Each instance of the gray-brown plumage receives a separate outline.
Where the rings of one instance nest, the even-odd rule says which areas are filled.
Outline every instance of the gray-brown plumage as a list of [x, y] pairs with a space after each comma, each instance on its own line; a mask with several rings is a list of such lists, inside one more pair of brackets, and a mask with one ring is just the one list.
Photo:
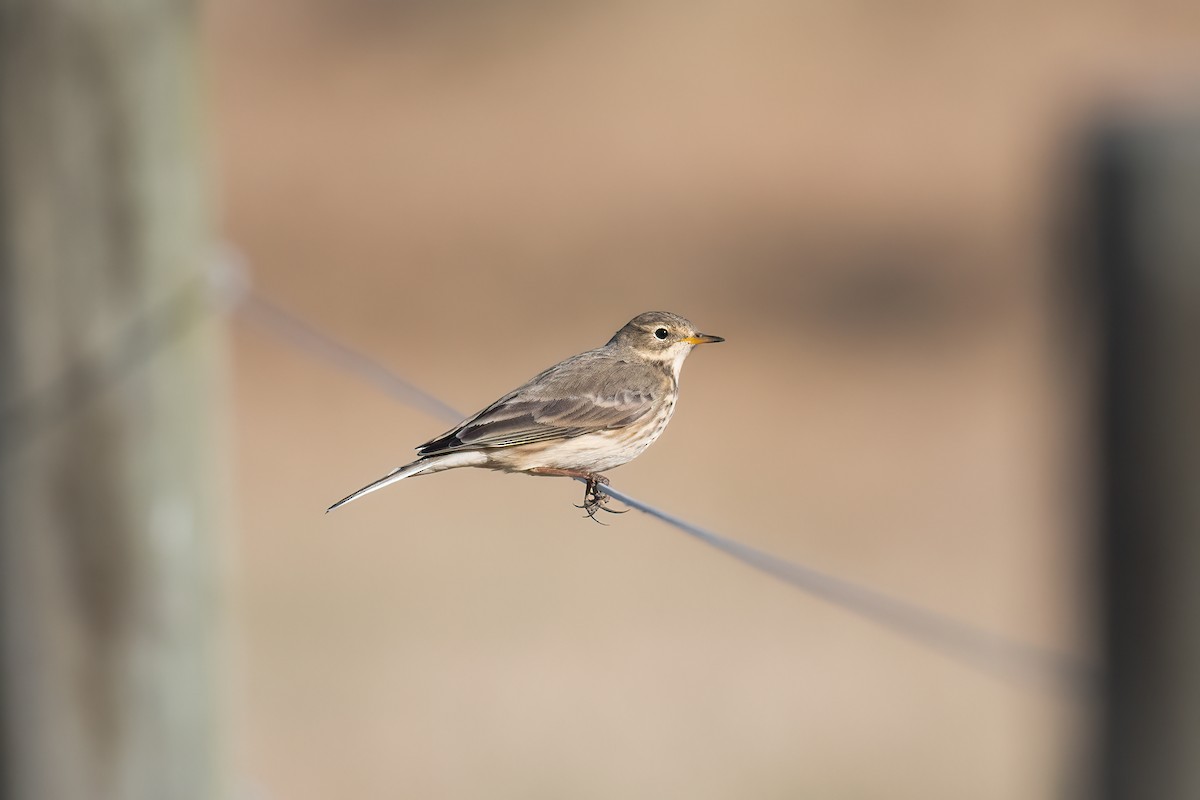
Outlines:
[[583, 508], [592, 516], [605, 499], [595, 486], [608, 481], [599, 473], [634, 459], [659, 437], [674, 411], [682, 362], [697, 344], [724, 341], [719, 337], [698, 333], [688, 319], [666, 312], [647, 312], [631, 320], [604, 345], [556, 364], [445, 433], [419, 446], [417, 460], [366, 486], [331, 506], [328, 511], [409, 476], [469, 466], [532, 474], [578, 477], [589, 481]]

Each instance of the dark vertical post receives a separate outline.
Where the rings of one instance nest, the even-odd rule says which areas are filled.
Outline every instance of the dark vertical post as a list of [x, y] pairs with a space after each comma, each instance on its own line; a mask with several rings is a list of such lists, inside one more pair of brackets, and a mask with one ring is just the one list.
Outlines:
[[219, 516], [213, 407], [220, 364], [216, 324], [200, 324], [209, 298], [202, 286], [208, 251], [198, 141], [197, 21], [194, 3], [175, 0], [0, 0], [0, 732], [0, 795], [15, 800], [168, 800], [221, 797], [216, 580]]
[[1200, 797], [1200, 116], [1158, 111], [1127, 114], [1105, 126], [1096, 139], [1091, 166], [1092, 207], [1090, 237], [1102, 291], [1102, 476], [1099, 484], [1102, 520], [1103, 618], [1107, 666], [1105, 723], [1100, 751], [1102, 795], [1113, 800], [1173, 800]]

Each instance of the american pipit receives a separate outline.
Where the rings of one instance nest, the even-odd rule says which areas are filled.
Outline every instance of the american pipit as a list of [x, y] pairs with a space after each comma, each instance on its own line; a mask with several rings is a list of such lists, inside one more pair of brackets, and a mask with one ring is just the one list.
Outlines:
[[410, 476], [469, 466], [539, 475], [576, 477], [587, 481], [583, 508], [592, 518], [607, 499], [596, 486], [609, 481], [600, 473], [633, 460], [660, 436], [672, 415], [678, 395], [679, 377], [683, 362], [697, 344], [725, 341], [720, 337], [699, 333], [687, 319], [668, 312], [648, 312], [635, 317], [602, 346], [556, 364], [445, 433], [418, 447], [418, 458], [333, 504], [328, 511]]

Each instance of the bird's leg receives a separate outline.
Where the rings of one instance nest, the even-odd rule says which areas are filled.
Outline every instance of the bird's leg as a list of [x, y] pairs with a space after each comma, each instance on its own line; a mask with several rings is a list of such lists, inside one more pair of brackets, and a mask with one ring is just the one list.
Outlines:
[[604, 507], [611, 497], [598, 490], [598, 486], [609, 484], [609, 479], [602, 475], [578, 470], [561, 469], [544, 467], [539, 467], [528, 470], [532, 474], [578, 478], [586, 481], [585, 491], [583, 504], [575, 507], [583, 509], [588, 517], [600, 524], [595, 515], [597, 511], [602, 509], [611, 513], [624, 513], [624, 511], [614, 511]]

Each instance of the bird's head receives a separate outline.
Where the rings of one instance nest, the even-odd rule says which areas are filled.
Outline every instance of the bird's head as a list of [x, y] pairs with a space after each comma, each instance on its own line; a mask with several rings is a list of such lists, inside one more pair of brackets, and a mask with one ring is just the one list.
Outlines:
[[700, 333], [690, 321], [678, 315], [669, 312], [653, 311], [638, 315], [618, 331], [608, 343], [610, 347], [627, 348], [648, 359], [678, 365], [697, 344], [724, 342], [722, 337]]

